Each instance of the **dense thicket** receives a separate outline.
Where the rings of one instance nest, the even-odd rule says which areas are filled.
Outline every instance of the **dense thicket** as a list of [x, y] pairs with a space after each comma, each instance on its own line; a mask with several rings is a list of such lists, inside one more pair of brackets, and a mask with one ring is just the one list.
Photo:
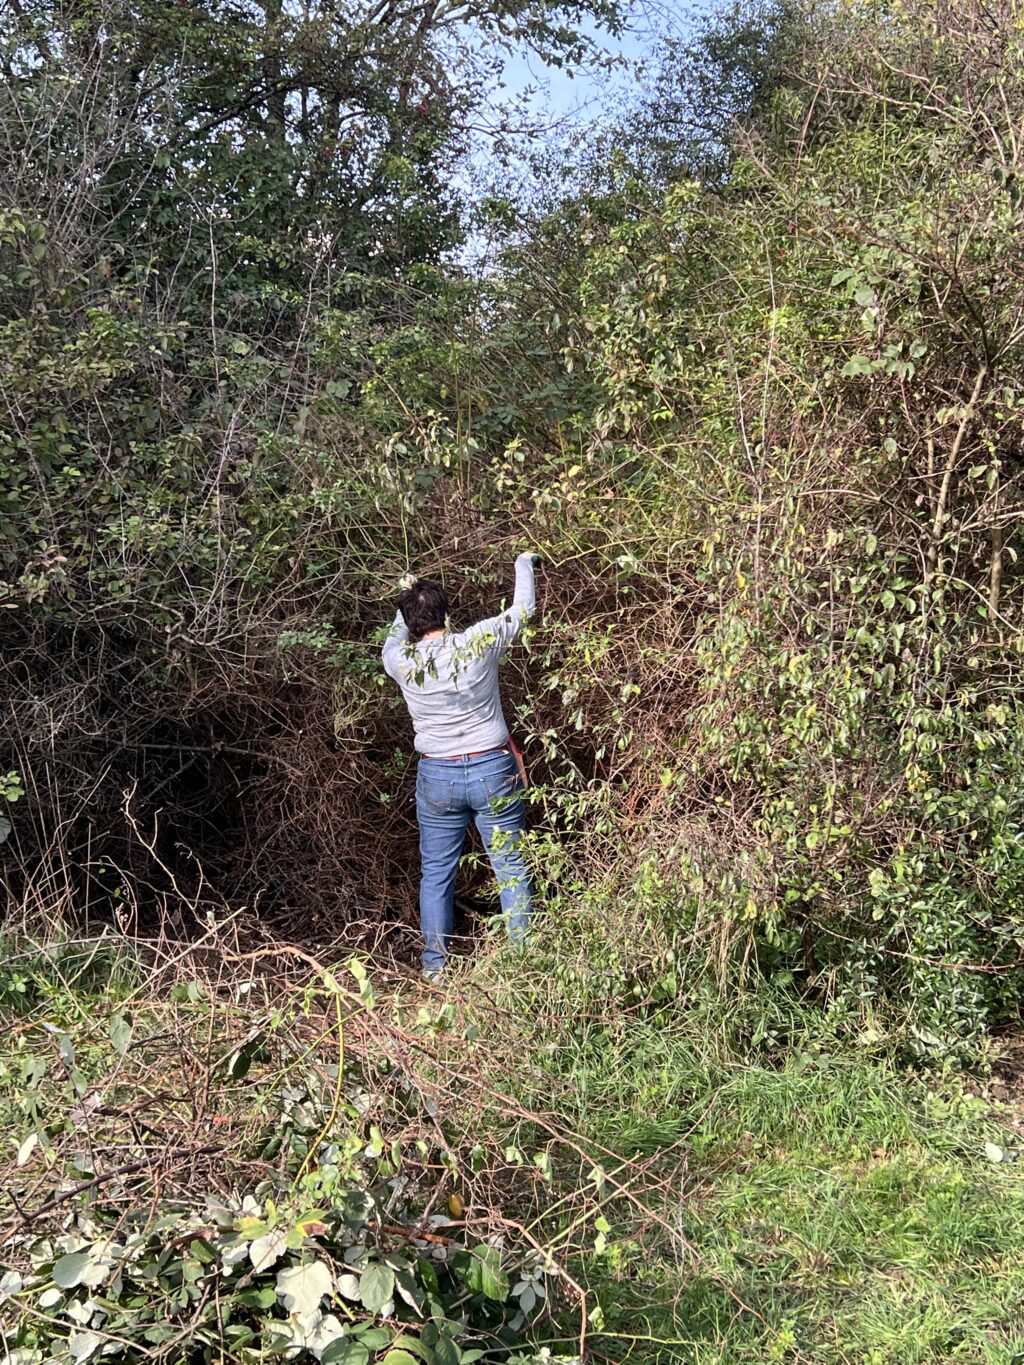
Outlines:
[[[16, 765], [31, 789], [14, 846], [37, 897], [50, 897], [57, 850], [76, 885], [139, 887], [204, 866], [221, 893], [334, 917], [408, 908], [411, 841], [404, 717], [380, 684], [374, 645], [394, 574], [408, 562], [457, 581], [464, 616], [503, 590], [506, 557], [528, 537], [547, 554], [542, 628], [511, 692], [542, 787], [535, 857], [559, 915], [591, 907], [589, 952], [608, 980], [685, 990], [682, 959], [733, 978], [758, 971], [859, 1014], [886, 998], [906, 1004], [922, 1050], [956, 1050], [1016, 1014], [1024, 978], [1021, 918], [1020, 479], [1022, 272], [1019, 187], [1024, 60], [1016, 6], [894, 1], [769, 10], [714, 29], [699, 59], [719, 71], [731, 138], [711, 118], [703, 155], [643, 146], [644, 108], [624, 128], [619, 163], [531, 222], [510, 211], [501, 272], [468, 279], [444, 263], [452, 226], [439, 176], [459, 101], [421, 127], [400, 82], [387, 85], [391, 122], [354, 117], [367, 148], [397, 137], [403, 177], [391, 200], [351, 201], [345, 166], [325, 178], [323, 216], [292, 217], [262, 176], [264, 162], [301, 199], [329, 135], [322, 100], [289, 86], [283, 144], [268, 92], [277, 89], [269, 19], [222, 66], [259, 72], [257, 96], [206, 89], [207, 61], [173, 67], [198, 93], [189, 133], [211, 141], [167, 166], [148, 144], [163, 116], [147, 110], [123, 136], [125, 92], [148, 87], [95, 40], [96, 80], [65, 80], [20, 29], [6, 59], [20, 85], [5, 111], [3, 397], [12, 423], [6, 674]], [[267, 200], [278, 229], [253, 243]], [[223, 143], [204, 126], [234, 109]]]
[[[182, 6], [102, 0], [96, 4], [10, 6], [0, 28], [0, 311], [2, 318], [4, 664], [5, 726], [27, 793], [9, 850], [10, 888], [50, 915], [64, 904], [136, 907], [175, 883], [192, 893], [204, 872], [232, 899], [261, 896], [278, 911], [329, 911], [333, 921], [389, 904], [388, 879], [407, 877], [399, 849], [409, 821], [399, 813], [381, 841], [379, 793], [390, 786], [401, 727], [380, 701], [371, 638], [410, 550], [401, 533], [414, 490], [431, 482], [394, 434], [371, 391], [377, 352], [439, 290], [438, 260], [460, 237], [453, 173], [476, 120], [501, 121], [482, 96], [503, 49], [527, 46], [546, 60], [576, 60], [588, 45], [577, 24], [587, 13], [615, 22], [607, 4], [315, 5], [202, 2]], [[331, 642], [323, 663], [280, 652], [296, 628], [305, 642]]]

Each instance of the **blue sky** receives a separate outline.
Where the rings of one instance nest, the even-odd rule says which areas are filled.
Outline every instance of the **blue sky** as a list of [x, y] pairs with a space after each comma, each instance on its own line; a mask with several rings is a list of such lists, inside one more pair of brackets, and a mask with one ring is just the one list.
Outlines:
[[[587, 67], [572, 71], [546, 66], [539, 58], [520, 53], [507, 58], [501, 78], [503, 89], [494, 91], [493, 110], [512, 105], [518, 95], [526, 100], [524, 124], [531, 128], [535, 136], [512, 142], [507, 156], [495, 160], [492, 138], [497, 131], [496, 121], [479, 129], [457, 179], [470, 201], [498, 190], [529, 200], [534, 173], [529, 149], [559, 148], [561, 144], [571, 149], [603, 118], [610, 118], [637, 88], [637, 63], [656, 54], [665, 37], [684, 38], [693, 33], [703, 16], [721, 8], [728, 0], [627, 0], [626, 31], [614, 36], [592, 24], [587, 30], [597, 49], [597, 59]], [[475, 235], [458, 252], [462, 258], [478, 260], [488, 254], [487, 241]]]
[[534, 87], [531, 108], [556, 123], [585, 110], [591, 116], [610, 107], [636, 83], [636, 62], [652, 54], [666, 36], [681, 37], [692, 31], [695, 21], [718, 6], [711, 0], [638, 0], [628, 6], [627, 31], [615, 37], [591, 24], [587, 31], [598, 46], [621, 63], [611, 70], [576, 70], [571, 75], [563, 69], [545, 67], [539, 59], [518, 55], [506, 63], [504, 78], [510, 95]]

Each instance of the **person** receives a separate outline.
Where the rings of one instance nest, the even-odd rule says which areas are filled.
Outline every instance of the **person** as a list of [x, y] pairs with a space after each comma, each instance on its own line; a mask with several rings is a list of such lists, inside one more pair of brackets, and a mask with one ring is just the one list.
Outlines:
[[402, 576], [396, 617], [384, 645], [381, 659], [387, 674], [399, 685], [412, 719], [418, 761], [416, 796], [421, 861], [420, 906], [423, 976], [430, 981], [442, 975], [452, 933], [455, 879], [470, 818], [475, 822], [499, 884], [501, 908], [510, 939], [524, 942], [532, 909], [533, 890], [520, 843], [526, 825], [523, 775], [504, 717], [499, 692], [498, 665], [535, 610], [535, 556], [524, 552], [515, 560], [515, 590], [510, 608], [457, 634], [450, 629], [448, 600], [443, 588], [431, 580]]

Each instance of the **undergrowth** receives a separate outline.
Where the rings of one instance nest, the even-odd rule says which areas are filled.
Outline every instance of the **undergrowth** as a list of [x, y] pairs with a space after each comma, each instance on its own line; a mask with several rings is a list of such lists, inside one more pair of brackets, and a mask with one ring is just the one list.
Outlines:
[[586, 949], [584, 912], [567, 926], [549, 925], [526, 956], [498, 946], [465, 965], [444, 990], [413, 983], [378, 961], [321, 962], [285, 944], [241, 953], [230, 931], [209, 925], [195, 945], [177, 950], [114, 937], [43, 945], [7, 939], [0, 998], [5, 1027], [0, 1064], [0, 1119], [6, 1135], [0, 1223], [5, 1249], [0, 1318], [9, 1365], [75, 1360], [244, 1361], [311, 1356], [348, 1365], [550, 1360], [743, 1362], [785, 1360], [873, 1365], [964, 1360], [1010, 1365], [1024, 1353], [1024, 1180], [1017, 1160], [1021, 1112], [1007, 1083], [912, 1070], [879, 1020], [853, 1030], [769, 982], [725, 998], [713, 971], [681, 973], [672, 999], [657, 975], [639, 992], [655, 940], [633, 954], [634, 977], [614, 996], [607, 973], [567, 975], [555, 969]]

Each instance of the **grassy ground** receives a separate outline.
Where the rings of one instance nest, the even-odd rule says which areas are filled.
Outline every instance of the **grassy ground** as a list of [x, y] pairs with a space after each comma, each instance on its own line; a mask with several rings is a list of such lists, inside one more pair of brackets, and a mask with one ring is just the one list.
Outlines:
[[[1024, 1364], [1024, 1160], [1018, 1161], [1021, 1111], [1012, 1079], [930, 1081], [894, 1061], [893, 1047], [874, 1034], [843, 1043], [813, 1014], [755, 995], [726, 1008], [710, 994], [669, 1002], [595, 1000], [567, 990], [541, 968], [513, 969], [500, 955], [481, 961], [443, 992], [370, 968], [377, 999], [340, 967], [350, 987], [333, 996], [309, 961], [281, 956], [268, 977], [207, 943], [203, 956], [143, 964], [126, 946], [15, 955], [10, 944], [0, 992], [0, 1125], [6, 1135], [0, 1213], [12, 1266], [32, 1239], [75, 1218], [101, 1218], [105, 1194], [118, 1216], [145, 1197], [199, 1210], [211, 1192], [241, 1196], [276, 1180], [279, 1202], [308, 1175], [308, 1154], [323, 1141], [362, 1152], [390, 1153], [409, 1183], [410, 1205], [443, 1209], [456, 1194], [468, 1236], [500, 1235], [510, 1269], [540, 1248], [560, 1271], [516, 1351], [523, 1360], [577, 1356], [584, 1318], [588, 1358], [598, 1361], [734, 1363], [779, 1360], [880, 1365], [962, 1361]], [[28, 1303], [27, 1290], [0, 1303], [9, 1357], [23, 1365], [48, 1356], [15, 1356], [13, 1343]], [[137, 1159], [140, 1150], [152, 1169], [66, 1197], [73, 1186]], [[149, 1355], [182, 1361], [236, 1359], [223, 1344], [213, 1356], [197, 1339]], [[345, 1091], [337, 1103], [339, 1043], [345, 1056]], [[494, 1337], [484, 1346], [495, 1361], [510, 1356]]]
[[[674, 1337], [679, 1345], [657, 1354], [649, 1343], [648, 1358], [723, 1362], [786, 1359], [882, 1365], [899, 1362], [981, 1361], [1004, 1365], [1024, 1360], [1024, 1186], [1019, 1165], [987, 1158], [985, 1141], [1010, 1142], [993, 1130], [986, 1104], [944, 1100], [877, 1059], [796, 1056], [779, 1070], [749, 1065], [709, 1096], [704, 1112], [686, 1144], [686, 1176], [677, 1206], [680, 1228], [701, 1258], [651, 1258], [636, 1244], [621, 1259], [606, 1255], [610, 1280], [602, 1289], [608, 1323], [631, 1327], [646, 1316], [653, 1336]], [[738, 1313], [734, 1294], [752, 1311]]]

